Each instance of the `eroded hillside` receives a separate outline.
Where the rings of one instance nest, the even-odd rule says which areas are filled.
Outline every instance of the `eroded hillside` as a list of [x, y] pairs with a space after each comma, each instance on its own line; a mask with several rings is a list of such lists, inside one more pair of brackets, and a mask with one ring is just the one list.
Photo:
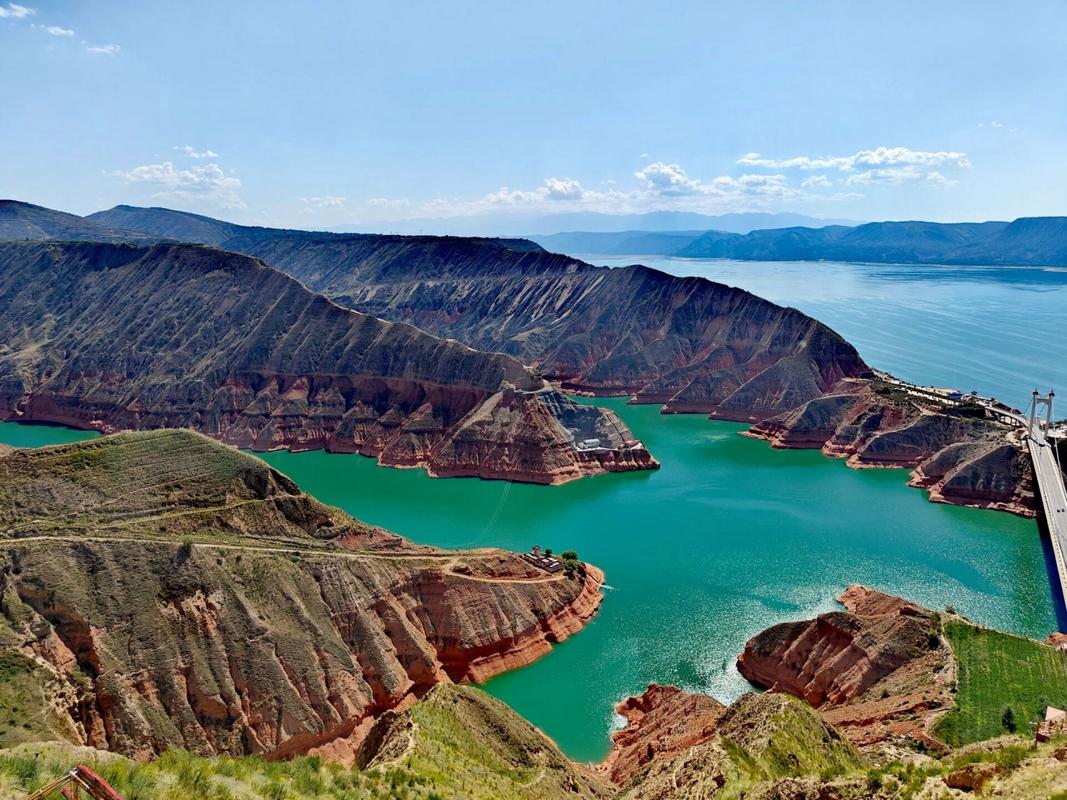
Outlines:
[[590, 566], [584, 575], [548, 574], [503, 551], [450, 552], [417, 546], [316, 502], [264, 463], [189, 431], [124, 433], [74, 445], [15, 451], [0, 458], [0, 599], [0, 644], [13, 669], [2, 669], [0, 695], [21, 697], [31, 729], [5, 725], [0, 733], [5, 742], [58, 738], [143, 758], [177, 747], [203, 754], [260, 754], [278, 756], [324, 750], [339, 758], [354, 751], [377, 715], [408, 704], [440, 683], [482, 679], [533, 660], [583, 625], [598, 610], [600, 573]]
[[436, 237], [323, 234], [238, 226], [161, 209], [140, 209], [124, 206], [91, 216], [97, 222], [199, 241], [256, 256], [346, 306], [387, 319], [408, 322], [437, 335], [455, 338], [475, 348], [507, 352], [569, 388], [601, 395], [633, 394], [638, 402], [663, 403], [667, 410], [712, 413], [723, 418], [751, 422], [792, 408], [822, 394], [842, 378], [861, 374], [867, 368], [853, 347], [827, 327], [796, 310], [781, 307], [741, 290], [697, 278], [677, 278], [647, 267], [599, 268], [566, 256], [546, 253], [530, 242]]
[[[422, 695], [381, 713], [354, 737], [313, 749], [314, 755], [269, 762], [245, 757], [202, 758], [172, 749], [146, 765], [91, 748], [26, 743], [0, 752], [0, 787], [17, 799], [76, 762], [89, 763], [129, 798], [286, 797], [295, 800], [330, 797], [340, 800], [424, 800], [447, 797], [493, 800], [704, 799], [711, 800], [944, 800], [966, 796], [992, 796], [1021, 800], [1054, 800], [1067, 790], [1067, 735], [1034, 744], [1029, 728], [1005, 737], [998, 709], [1005, 699], [1017, 704], [1022, 727], [1049, 701], [1067, 697], [1067, 656], [1048, 646], [977, 627], [957, 617], [940, 615], [895, 597], [853, 585], [842, 597], [845, 609], [809, 621], [773, 626], [750, 641], [741, 660], [744, 673], [772, 683], [770, 692], [745, 694], [727, 707], [708, 697], [657, 685], [617, 706], [629, 724], [615, 734], [612, 755], [595, 769], [569, 762], [552, 742], [503, 704], [476, 689], [441, 682]], [[934, 735], [951, 734], [969, 744], [948, 746]], [[372, 547], [396, 547], [394, 538]]]
[[436, 476], [472, 475], [556, 484], [592, 473], [656, 467], [656, 463], [614, 413], [580, 405], [547, 387], [543, 379], [506, 354], [477, 352], [458, 342], [433, 337], [409, 325], [390, 323], [340, 307], [254, 259], [199, 246], [168, 244], [145, 247], [106, 244], [19, 242], [0, 247], [0, 418], [60, 423], [105, 431], [170, 427], [193, 427], [225, 442], [261, 450], [282, 447], [364, 453], [389, 466], [423, 467]]
[[1011, 511], [1024, 516], [1036, 515], [1031, 463], [1022, 443], [1022, 431], [1003, 423], [976, 402], [948, 403], [914, 392], [900, 382], [877, 378], [843, 381], [831, 394], [809, 401], [797, 409], [756, 423], [746, 434], [765, 439], [777, 448], [819, 448], [828, 456], [845, 458], [852, 467], [899, 467], [912, 469], [911, 485], [926, 488], [934, 501]]

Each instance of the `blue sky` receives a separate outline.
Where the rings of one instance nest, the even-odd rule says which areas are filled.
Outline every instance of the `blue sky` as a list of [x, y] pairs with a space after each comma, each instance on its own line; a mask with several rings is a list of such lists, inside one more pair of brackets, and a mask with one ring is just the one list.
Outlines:
[[682, 209], [707, 212], [765, 210], [862, 219], [984, 219], [1067, 212], [1067, 2], [816, 3], [440, 2], [343, 3], [205, 2], [0, 2], [0, 75], [4, 98], [0, 124], [0, 195], [83, 213], [121, 203], [169, 205], [247, 222], [313, 227], [434, 216]]

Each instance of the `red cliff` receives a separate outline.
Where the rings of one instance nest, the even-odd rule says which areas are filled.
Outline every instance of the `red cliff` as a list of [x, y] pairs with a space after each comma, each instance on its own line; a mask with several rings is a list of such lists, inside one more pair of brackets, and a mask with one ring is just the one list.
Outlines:
[[676, 687], [652, 684], [640, 695], [627, 698], [618, 704], [614, 710], [626, 720], [626, 727], [612, 734], [612, 749], [607, 759], [596, 768], [606, 773], [610, 780], [620, 786], [625, 785], [652, 761], [671, 759], [689, 748], [707, 741], [715, 734], [718, 721], [727, 708], [713, 698], [703, 695], [688, 693]]
[[850, 467], [893, 467], [913, 469], [910, 485], [926, 488], [932, 501], [1011, 511], [1026, 517], [1036, 515], [1029, 459], [1024, 450], [1018, 430], [992, 418], [984, 408], [975, 404], [950, 404], [908, 391], [903, 385], [876, 379], [842, 381], [830, 394], [810, 400], [795, 410], [758, 422], [745, 434], [769, 441], [773, 447], [807, 449], [821, 448], [827, 456], [845, 458]]
[[599, 609], [602, 573], [588, 566], [583, 576], [545, 573], [514, 554], [493, 550], [453, 552], [418, 546], [319, 504], [265, 464], [189, 431], [120, 434], [71, 446], [12, 452], [0, 458], [0, 531], [5, 539], [0, 561], [0, 636], [39, 664], [66, 734], [78, 742], [146, 759], [174, 746], [200, 753], [288, 755], [314, 748], [350, 752], [366, 722], [385, 710], [404, 705], [441, 682], [481, 680], [531, 662], [580, 629]]
[[855, 744], [871, 744], [892, 735], [907, 734], [933, 742], [927, 732], [933, 720], [952, 703], [947, 687], [952, 675], [951, 656], [940, 636], [940, 627], [931, 612], [907, 601], [854, 584], [840, 598], [846, 611], [823, 614], [815, 619], [776, 625], [757, 634], [746, 645], [736, 664], [742, 675], [760, 687], [797, 696], [822, 711], [827, 720], [843, 730]]
[[10, 242], [0, 244], [0, 339], [10, 345], [0, 356], [0, 418], [57, 423], [107, 432], [174, 427], [193, 428], [229, 444], [254, 449], [324, 449], [368, 455], [389, 466], [426, 468], [432, 475], [467, 476], [559, 483], [591, 474], [659, 466], [613, 412], [579, 404], [551, 389], [540, 376], [503, 353], [478, 352], [456, 341], [437, 338], [406, 324], [395, 324], [340, 307], [254, 259], [199, 246], [167, 244], [143, 247], [81, 242], [52, 243]]

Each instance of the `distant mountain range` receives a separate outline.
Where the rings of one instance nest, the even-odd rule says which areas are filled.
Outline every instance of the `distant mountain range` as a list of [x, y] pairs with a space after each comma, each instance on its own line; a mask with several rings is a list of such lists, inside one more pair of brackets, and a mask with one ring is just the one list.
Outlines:
[[[527, 239], [482, 237], [486, 244], [503, 245], [508, 249], [583, 254], [717, 258], [763, 261], [844, 261], [962, 265], [1067, 266], [1067, 216], [973, 223], [899, 222], [874, 222], [852, 226], [835, 224], [818, 227], [798, 226], [754, 229], [746, 233], [720, 229], [675, 229], [646, 230], [636, 227], [615, 231], [592, 230], [532, 235]], [[196, 242], [246, 252], [258, 240], [275, 240], [283, 231], [291, 240], [310, 239], [321, 241], [353, 234], [274, 229], [240, 225], [192, 213], [167, 209], [120, 206], [83, 217], [12, 200], [0, 200], [0, 239], [121, 241], [145, 244], [165, 240]], [[694, 217], [717, 221], [721, 224], [778, 220], [799, 215], [736, 214], [714, 217], [676, 212], [663, 212], [629, 217], [602, 215], [558, 215], [544, 220], [588, 216], [653, 223], [692, 222]]]
[[1012, 222], [961, 223], [901, 222], [868, 223], [854, 227], [830, 226], [817, 229], [801, 227], [756, 231], [743, 235], [710, 231], [671, 254], [679, 257], [748, 259], [763, 261], [799, 260], [825, 260], [891, 263], [1067, 266], [1067, 217], [1019, 218]]
[[680, 231], [653, 231], [629, 230], [618, 232], [568, 232], [545, 235], [530, 235], [532, 239], [547, 250], [577, 255], [584, 254], [619, 255], [669, 255], [687, 246], [708, 232], [704, 230]]
[[474, 236], [518, 236], [539, 237], [570, 231], [613, 233], [640, 231], [651, 232], [677, 232], [717, 230], [745, 234], [753, 230], [794, 226], [819, 226], [832, 224], [855, 225], [855, 220], [819, 219], [801, 214], [758, 212], [712, 215], [690, 212], [660, 211], [640, 214], [610, 214], [591, 212], [577, 212], [548, 215], [482, 215], [462, 217], [402, 220], [337, 227], [337, 231], [350, 232]]
[[670, 256], [686, 258], [722, 258], [763, 261], [816, 261], [823, 260], [886, 263], [1059, 266], [1067, 264], [1067, 217], [1043, 217], [976, 223], [880, 222], [854, 226], [832, 225], [817, 228], [800, 226], [756, 230], [743, 234], [719, 230], [699, 231], [673, 231], [573, 232], [531, 237], [545, 249], [577, 255], [586, 254], [629, 256]]

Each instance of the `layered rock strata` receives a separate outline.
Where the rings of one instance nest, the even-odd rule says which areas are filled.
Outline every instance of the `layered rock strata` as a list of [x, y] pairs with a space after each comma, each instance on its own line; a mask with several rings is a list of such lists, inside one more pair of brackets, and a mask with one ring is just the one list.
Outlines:
[[778, 306], [744, 291], [698, 278], [681, 278], [641, 266], [612, 269], [597, 267], [520, 240], [485, 240], [448, 237], [327, 234], [246, 227], [167, 210], [122, 206], [92, 216], [99, 223], [200, 242], [252, 255], [292, 275], [342, 305], [389, 320], [409, 322], [433, 334], [457, 339], [477, 349], [505, 352], [537, 368], [566, 389], [600, 395], [633, 395], [636, 402], [663, 404], [666, 411], [711, 413], [727, 420], [754, 421], [788, 410], [824, 393], [842, 378], [860, 375], [867, 369], [855, 349], [829, 328], [794, 309]]
[[107, 244], [17, 242], [0, 246], [0, 418], [59, 423], [104, 431], [174, 427], [192, 427], [230, 444], [261, 450], [285, 447], [362, 453], [390, 466], [426, 468], [432, 475], [496, 477], [556, 484], [599, 472], [654, 468], [658, 465], [614, 413], [579, 404], [549, 388], [541, 378], [507, 355], [483, 352], [340, 307], [254, 259], [197, 246], [169, 244], [141, 247]]
[[821, 615], [817, 619], [777, 624], [750, 639], [736, 663], [741, 674], [756, 685], [804, 699], [857, 744], [870, 745], [895, 736], [908, 735], [941, 747], [928, 733], [934, 721], [953, 704], [949, 689], [954, 673], [952, 655], [940, 635], [940, 626], [933, 613], [907, 601], [853, 584], [840, 599], [846, 609]]
[[829, 394], [809, 401], [796, 410], [755, 423], [746, 435], [764, 439], [779, 448], [821, 449], [827, 456], [845, 458], [851, 467], [896, 467], [912, 469], [911, 485], [926, 488], [932, 501], [997, 509], [1031, 517], [1036, 514], [1030, 461], [1022, 444], [1022, 431], [999, 421], [988, 409], [973, 403], [940, 402], [928, 396], [908, 391], [904, 385], [880, 379], [844, 380]]
[[688, 748], [706, 741], [713, 736], [726, 707], [712, 697], [688, 693], [676, 687], [652, 684], [640, 695], [627, 698], [616, 706], [615, 711], [626, 721], [626, 726], [612, 735], [612, 749], [608, 758], [597, 767], [616, 784], [625, 785], [652, 761], [670, 759]]
[[63, 723], [56, 731], [81, 743], [145, 759], [175, 746], [203, 754], [258, 754], [281, 757], [341, 743], [346, 751], [356, 747], [367, 722], [442, 683], [483, 679], [534, 660], [585, 624], [599, 607], [601, 572], [588, 566], [584, 576], [549, 575], [502, 551], [449, 552], [415, 545], [318, 503], [263, 463], [187, 430], [121, 434], [75, 445], [14, 452], [0, 458], [0, 648], [32, 658], [42, 671]]
[[[548, 252], [528, 241], [329, 234], [248, 227], [169, 210], [120, 207], [92, 216], [93, 223], [210, 244], [260, 257], [348, 307], [417, 326], [482, 349], [504, 351], [538, 368], [567, 390], [596, 395], [631, 395], [634, 402], [662, 403], [663, 411], [705, 413], [717, 418], [757, 423], [752, 432], [782, 447], [821, 447], [827, 454], [847, 457], [851, 466], [899, 466], [916, 469], [913, 482], [928, 489], [932, 500], [1035, 514], [1028, 460], [1006, 428], [991, 420], [969, 417], [896, 387], [887, 392], [850, 346], [826, 327], [792, 309], [784, 309], [739, 290], [694, 278], [679, 278], [642, 267], [604, 269]], [[598, 470], [626, 468], [630, 454], [578, 458]]]
[[[632, 764], [636, 769], [625, 767], [620, 776], [620, 797], [629, 800], [686, 800], [697, 797], [704, 798], [740, 796], [740, 791], [762, 787], [768, 797], [783, 797], [774, 791], [783, 779], [851, 771], [862, 765], [864, 760], [855, 747], [817, 713], [801, 702], [782, 694], [745, 694], [724, 710], [707, 706], [696, 714], [694, 722], [707, 721], [706, 729], [697, 724], [688, 735], [674, 736], [688, 727], [683, 719], [675, 720], [664, 735], [661, 714], [654, 709], [635, 721], [618, 764]], [[634, 703], [663, 703], [662, 709], [691, 707], [696, 699], [675, 689], [666, 695], [654, 690], [652, 699], [643, 695]], [[650, 747], [646, 761], [639, 765], [624, 753]], [[658, 749], [659, 744], [669, 742], [671, 746]]]

